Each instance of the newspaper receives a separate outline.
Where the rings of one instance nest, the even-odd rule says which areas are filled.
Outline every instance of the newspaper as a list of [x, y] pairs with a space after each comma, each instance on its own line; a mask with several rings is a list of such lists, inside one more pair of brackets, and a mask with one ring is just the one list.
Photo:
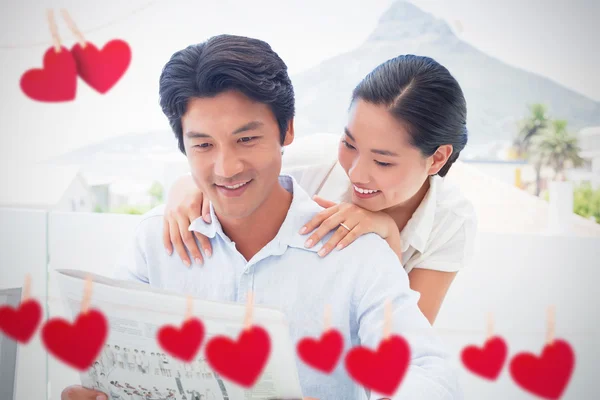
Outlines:
[[302, 399], [295, 358], [295, 353], [284, 314], [279, 310], [258, 306], [253, 307], [253, 323], [262, 327], [268, 332], [271, 340], [271, 350], [268, 362], [257, 382], [251, 389], [244, 388], [218, 375], [208, 364], [204, 354], [205, 345], [213, 336], [224, 335], [235, 340], [242, 329], [246, 310], [246, 304], [193, 300], [193, 315], [202, 320], [205, 328], [205, 335], [202, 346], [193, 362], [185, 363], [171, 357], [160, 347], [156, 339], [158, 329], [166, 324], [180, 326], [186, 313], [187, 299], [184, 295], [151, 288], [146, 285], [124, 281], [119, 281], [77, 270], [56, 270], [58, 283], [67, 312], [74, 319], [80, 311], [86, 277], [91, 277], [93, 285], [90, 307], [102, 311], [109, 322], [109, 334], [102, 353], [90, 369], [80, 375], [82, 385], [106, 393], [111, 400], [242, 400], [269, 399]]

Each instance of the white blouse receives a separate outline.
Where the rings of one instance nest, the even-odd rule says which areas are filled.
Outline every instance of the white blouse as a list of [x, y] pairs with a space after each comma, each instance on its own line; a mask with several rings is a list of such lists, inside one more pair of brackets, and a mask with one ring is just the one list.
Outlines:
[[[460, 192], [457, 186], [450, 183], [437, 175], [430, 178], [430, 188], [419, 206], [400, 234], [402, 249], [402, 263], [408, 274], [413, 268], [419, 268], [449, 272], [458, 271], [468, 262], [472, 254], [477, 224], [477, 220], [473, 205]], [[316, 134], [296, 139], [292, 144], [286, 147], [283, 158], [282, 173], [291, 175], [311, 196], [316, 194], [326, 199], [339, 202], [349, 188], [350, 182], [345, 172], [337, 160], [338, 148], [340, 137], [332, 134]]]

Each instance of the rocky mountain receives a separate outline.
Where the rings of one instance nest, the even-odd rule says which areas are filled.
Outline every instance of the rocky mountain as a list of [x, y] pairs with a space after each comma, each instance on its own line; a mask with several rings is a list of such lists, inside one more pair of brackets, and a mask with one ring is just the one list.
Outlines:
[[346, 114], [352, 89], [364, 76], [380, 63], [401, 54], [412, 54], [429, 56], [446, 66], [459, 82], [466, 96], [468, 108], [468, 124], [471, 148], [511, 140], [516, 131], [516, 121], [527, 113], [527, 105], [538, 102], [546, 103], [552, 116], [568, 120], [570, 128], [576, 130], [589, 125], [600, 125], [600, 103], [586, 97], [544, 77], [510, 66], [479, 50], [458, 38], [445, 21], [438, 19], [409, 2], [398, 0], [382, 15], [376, 28], [365, 42], [352, 51], [332, 57], [311, 69], [292, 77], [296, 91], [297, 105], [296, 132], [301, 135], [316, 132], [341, 132], [346, 120]]

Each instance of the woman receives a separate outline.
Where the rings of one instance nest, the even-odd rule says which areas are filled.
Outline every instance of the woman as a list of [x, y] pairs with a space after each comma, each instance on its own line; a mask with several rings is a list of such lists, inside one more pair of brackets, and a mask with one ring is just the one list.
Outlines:
[[[411, 288], [420, 293], [419, 307], [432, 325], [449, 287], [458, 271], [468, 259], [476, 230], [476, 218], [472, 205], [444, 178], [467, 143], [466, 104], [461, 88], [446, 68], [430, 58], [411, 55], [403, 55], [387, 61], [377, 67], [363, 79], [353, 91], [347, 126], [341, 139], [325, 135], [317, 135], [298, 140], [286, 150], [282, 172], [292, 175], [298, 182], [325, 209], [308, 222], [299, 233], [307, 236], [306, 247], [315, 246], [331, 230], [338, 228], [318, 252], [323, 257], [334, 249], [341, 250], [361, 235], [372, 231], [385, 239], [398, 256], [409, 276]], [[165, 212], [164, 244], [170, 255], [174, 247], [187, 266], [191, 265], [186, 248], [196, 263], [202, 263], [203, 258], [197, 244], [203, 248], [204, 256], [211, 257], [211, 248], [208, 239], [196, 232], [197, 242], [188, 230], [190, 222], [201, 216], [206, 222], [210, 222], [209, 205], [190, 177], [179, 178], [171, 190]], [[332, 145], [338, 149], [336, 158]]]

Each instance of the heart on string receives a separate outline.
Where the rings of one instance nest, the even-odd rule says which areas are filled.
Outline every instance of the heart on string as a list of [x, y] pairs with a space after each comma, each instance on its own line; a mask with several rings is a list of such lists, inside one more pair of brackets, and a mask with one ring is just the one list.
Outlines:
[[84, 313], [79, 314], [73, 325], [61, 318], [55, 318], [47, 321], [42, 330], [42, 340], [48, 351], [63, 362], [80, 371], [86, 371], [98, 357], [104, 345], [108, 332], [108, 323], [103, 314], [99, 311], [92, 309]]
[[410, 356], [410, 348], [405, 339], [397, 335], [392, 335], [388, 339], [384, 339], [379, 345], [376, 351], [360, 346], [355, 347], [348, 352], [345, 361], [346, 368], [351, 377], [357, 382], [366, 388], [387, 395], [391, 395], [395, 393], [405, 375], [409, 364]]
[[217, 336], [211, 339], [207, 344], [205, 352], [208, 362], [215, 371], [224, 377], [239, 385], [249, 388], [253, 386], [263, 370], [269, 358], [271, 344], [268, 333], [262, 327], [254, 326], [243, 330], [236, 342], [224, 336]]
[[36, 330], [41, 320], [42, 314], [42, 308], [39, 303], [35, 299], [30, 299], [21, 303], [17, 310], [9, 306], [4, 306], [0, 307], [0, 331], [9, 337], [21, 343], [25, 344], [29, 342]]
[[328, 374], [332, 372], [337, 364], [341, 355], [343, 348], [343, 338], [339, 331], [331, 329], [322, 334], [319, 340], [309, 338], [305, 338], [300, 341], [297, 346], [297, 352], [302, 360], [311, 367]]
[[181, 329], [171, 326], [162, 326], [158, 332], [157, 338], [160, 345], [165, 351], [174, 357], [187, 362], [192, 362], [200, 347], [205, 333], [204, 327], [201, 321], [196, 318], [190, 318], [183, 323]]
[[61, 51], [57, 52], [53, 46], [45, 52], [43, 59], [43, 69], [30, 69], [23, 74], [20, 81], [21, 90], [29, 97], [35, 100], [45, 102], [59, 102], [70, 101], [74, 99], [76, 95], [77, 75], [77, 66], [70, 51], [64, 47], [61, 47]]
[[572, 374], [575, 362], [575, 358], [574, 353], [570, 345], [564, 340], [557, 339], [545, 346], [540, 357], [530, 353], [521, 353], [514, 356], [510, 364], [510, 372], [513, 379], [520, 387], [538, 396], [548, 399], [556, 399], [560, 398], [568, 383]]
[[79, 76], [90, 86], [100, 93], [104, 94], [110, 90], [126, 72], [131, 60], [131, 50], [127, 42], [119, 39], [108, 41], [101, 50], [91, 43], [87, 42], [84, 49], [79, 43], [73, 46], [72, 53], [76, 63]]
[[473, 373], [481, 377], [491, 380], [497, 379], [504, 365], [507, 355], [507, 346], [504, 340], [498, 335], [487, 340], [482, 348], [473, 345], [465, 347], [461, 354], [462, 361], [466, 368]]

